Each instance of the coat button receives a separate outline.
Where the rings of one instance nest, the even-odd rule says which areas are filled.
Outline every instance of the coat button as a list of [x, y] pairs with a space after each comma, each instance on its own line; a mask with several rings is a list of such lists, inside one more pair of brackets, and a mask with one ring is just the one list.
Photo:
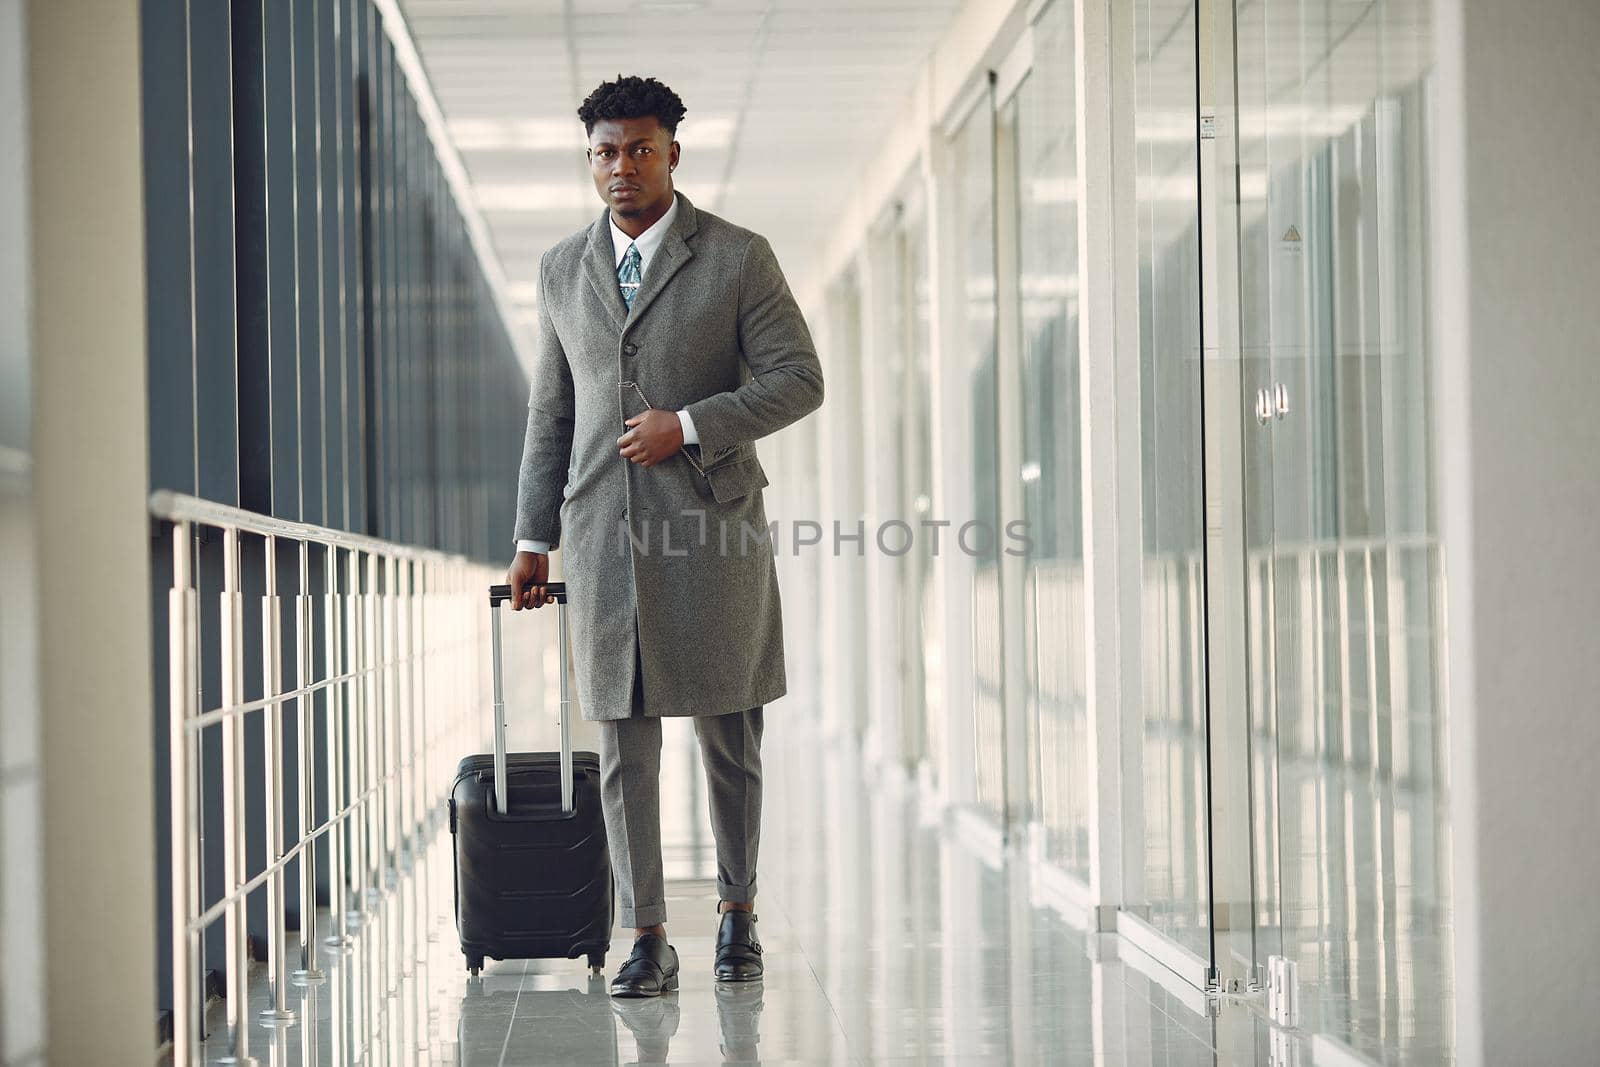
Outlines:
[[630, 342], [630, 343], [625, 344], [623, 350], [625, 354], [631, 356], [636, 354], [638, 349], [636, 344]]

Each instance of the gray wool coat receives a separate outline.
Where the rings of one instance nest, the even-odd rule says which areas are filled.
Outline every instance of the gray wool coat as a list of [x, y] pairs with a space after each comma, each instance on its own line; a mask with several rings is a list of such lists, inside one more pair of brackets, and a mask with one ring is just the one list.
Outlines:
[[[644, 713], [654, 716], [721, 714], [767, 704], [787, 691], [779, 593], [761, 489], [769, 484], [754, 443], [817, 409], [824, 398], [821, 368], [810, 334], [767, 239], [696, 207], [679, 191], [678, 215], [645, 272], [631, 311], [620, 295], [607, 213], [552, 248], [541, 258], [538, 335], [519, 479], [515, 538], [545, 540], [563, 551], [571, 644], [583, 717], [591, 721], [630, 716], [636, 646], [643, 672]], [[627, 429], [623, 421], [648, 406], [672, 411], [687, 407], [700, 440], [648, 469], [619, 455], [617, 440]]]

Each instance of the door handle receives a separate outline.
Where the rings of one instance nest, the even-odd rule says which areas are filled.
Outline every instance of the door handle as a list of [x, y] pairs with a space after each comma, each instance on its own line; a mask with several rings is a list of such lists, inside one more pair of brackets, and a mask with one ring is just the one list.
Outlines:
[[1267, 388], [1259, 388], [1256, 395], [1255, 414], [1259, 424], [1266, 425], [1273, 418], [1273, 405], [1272, 398]]
[[1273, 396], [1275, 413], [1277, 418], [1281, 419], [1291, 412], [1289, 396], [1286, 386], [1281, 382], [1274, 385]]

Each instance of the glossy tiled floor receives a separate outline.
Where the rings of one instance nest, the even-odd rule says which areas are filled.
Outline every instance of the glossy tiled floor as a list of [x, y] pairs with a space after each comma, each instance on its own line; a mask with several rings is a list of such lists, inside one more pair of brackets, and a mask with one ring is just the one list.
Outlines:
[[[1309, 1049], [1239, 1005], [1225, 1002], [1212, 1017], [1192, 1009], [1197, 997], [1175, 997], [1116, 954], [1115, 939], [1085, 934], [1031, 899], [1030, 869], [1022, 859], [985, 860], [949, 827], [924, 824], [919, 796], [901, 786], [868, 787], [851, 751], [822, 747], [797, 719], [773, 714], [765, 743], [768, 782], [757, 914], [768, 965], [764, 982], [720, 988], [709, 975], [716, 921], [713, 859], [690, 723], [667, 723], [664, 785], [680, 798], [668, 811], [669, 935], [683, 966], [681, 991], [655, 1000], [617, 1001], [605, 995], [605, 980], [624, 956], [631, 937], [618, 930], [606, 976], [591, 977], [582, 961], [493, 963], [479, 981], [467, 978], [456, 946], [450, 917], [448, 835], [435, 839], [424, 863], [405, 873], [369, 912], [348, 951], [325, 954], [326, 983], [291, 990], [296, 1022], [284, 1028], [250, 1027], [251, 1054], [264, 1064], [536, 1064], [880, 1062], [1123, 1064], [1310, 1064]], [[224, 1057], [226, 1026], [221, 1003], [213, 1005], [207, 1063]], [[256, 981], [250, 1018], [267, 1005], [266, 985]]]

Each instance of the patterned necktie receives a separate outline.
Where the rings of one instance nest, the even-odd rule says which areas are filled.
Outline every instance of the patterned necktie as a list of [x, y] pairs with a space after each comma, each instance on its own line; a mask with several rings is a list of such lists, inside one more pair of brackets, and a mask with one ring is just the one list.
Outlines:
[[625, 302], [630, 310], [641, 283], [641, 257], [636, 244], [630, 244], [618, 268], [618, 277], [621, 293]]

